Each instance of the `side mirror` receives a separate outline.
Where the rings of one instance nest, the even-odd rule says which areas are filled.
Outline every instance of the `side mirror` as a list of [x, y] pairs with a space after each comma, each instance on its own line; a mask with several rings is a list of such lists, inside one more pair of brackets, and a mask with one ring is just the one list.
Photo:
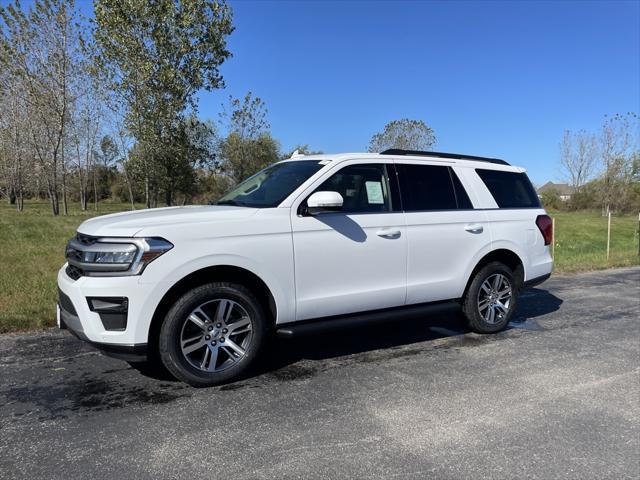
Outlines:
[[343, 198], [338, 192], [330, 191], [320, 191], [312, 194], [307, 200], [307, 210], [310, 215], [315, 215], [326, 212], [336, 212], [341, 210], [343, 206]]

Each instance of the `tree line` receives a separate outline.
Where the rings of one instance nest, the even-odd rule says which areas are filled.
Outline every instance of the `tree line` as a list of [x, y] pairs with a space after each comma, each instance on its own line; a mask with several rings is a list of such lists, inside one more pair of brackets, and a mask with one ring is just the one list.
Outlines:
[[[16, 0], [0, 9], [0, 194], [22, 211], [25, 198], [49, 198], [53, 215], [68, 214], [69, 202], [79, 202], [82, 209], [97, 208], [100, 201], [109, 198], [150, 207], [211, 201], [241, 180], [272, 163], [290, 156], [271, 135], [265, 103], [250, 92], [241, 98], [230, 97], [218, 123], [198, 118], [197, 92], [220, 89], [225, 86], [220, 67], [231, 55], [226, 42], [233, 31], [232, 10], [224, 0], [129, 0], [94, 0], [94, 18], [84, 18], [73, 0], [36, 0], [27, 10]], [[422, 121], [404, 119], [391, 122], [372, 138], [369, 149], [376, 152], [387, 148], [430, 148], [436, 140], [432, 130]], [[299, 153], [313, 153], [306, 144], [297, 146]], [[226, 134], [219, 135], [219, 124]]]
[[640, 211], [640, 152], [638, 144], [638, 114], [630, 113], [606, 116], [599, 131], [593, 132], [582, 130], [573, 132], [568, 130], [564, 132], [560, 145], [560, 167], [564, 177], [573, 191], [570, 200], [562, 201], [558, 192], [552, 190], [542, 194], [542, 200], [545, 206], [556, 209], [571, 210], [581, 210], [586, 209], [601, 210], [604, 216], [611, 212], [636, 213]]
[[[220, 122], [227, 133], [221, 136], [215, 123], [198, 118], [197, 92], [224, 88], [220, 67], [231, 55], [226, 40], [233, 31], [231, 8], [222, 0], [95, 1], [93, 18], [84, 18], [72, 0], [37, 0], [26, 10], [17, 0], [0, 9], [0, 194], [22, 211], [25, 198], [49, 198], [53, 215], [67, 214], [70, 201], [79, 202], [82, 209], [97, 208], [99, 201], [108, 198], [151, 206], [208, 201], [217, 196], [244, 177], [283, 157], [279, 143], [270, 135], [265, 102], [249, 92], [243, 98], [230, 98]], [[308, 147], [301, 146], [296, 149], [309, 153]]]
[[[269, 164], [290, 156], [271, 134], [265, 102], [250, 92], [240, 98], [229, 97], [218, 122], [199, 118], [197, 92], [219, 90], [226, 86], [220, 68], [231, 55], [226, 41], [234, 31], [232, 10], [225, 0], [94, 0], [93, 18], [85, 18], [73, 0], [36, 0], [26, 9], [16, 0], [0, 9], [0, 195], [22, 211], [25, 198], [48, 198], [53, 215], [68, 214], [69, 202], [79, 202], [82, 209], [97, 208], [100, 200], [109, 199], [148, 206], [205, 203], [218, 197], [235, 184]], [[640, 211], [640, 154], [638, 150], [638, 115], [630, 113], [606, 118], [599, 132], [565, 131], [560, 146], [560, 165], [565, 176], [575, 192], [567, 203], [554, 191], [543, 194], [545, 206], [567, 209], [600, 209], [604, 211]], [[367, 150], [375, 153], [390, 148], [429, 150], [436, 144], [435, 132], [422, 120], [404, 119], [391, 121], [372, 137]], [[293, 148], [301, 153], [313, 153], [306, 144]]]

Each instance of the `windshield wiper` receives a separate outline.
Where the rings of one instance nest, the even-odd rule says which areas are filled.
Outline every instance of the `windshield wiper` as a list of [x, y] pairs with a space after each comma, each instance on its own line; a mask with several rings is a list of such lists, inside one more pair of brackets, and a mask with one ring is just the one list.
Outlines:
[[234, 200], [222, 200], [224, 201], [219, 201], [214, 205], [222, 205], [241, 206], [245, 206], [245, 204], [238, 202]]

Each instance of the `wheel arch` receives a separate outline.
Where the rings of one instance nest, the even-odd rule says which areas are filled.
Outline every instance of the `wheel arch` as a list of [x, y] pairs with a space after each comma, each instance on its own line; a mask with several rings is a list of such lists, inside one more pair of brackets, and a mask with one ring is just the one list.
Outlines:
[[521, 257], [514, 251], [506, 248], [498, 248], [486, 254], [478, 261], [468, 277], [468, 279], [464, 290], [463, 297], [465, 296], [472, 281], [477, 272], [489, 263], [497, 261], [504, 264], [514, 272], [514, 276], [519, 289], [522, 285], [525, 277], [524, 263]]
[[217, 281], [221, 281], [241, 284], [248, 288], [256, 295], [269, 319], [271, 325], [275, 325], [278, 311], [274, 295], [265, 281], [255, 273], [245, 268], [232, 265], [217, 265], [198, 269], [185, 276], [173, 285], [164, 295], [156, 307], [151, 320], [148, 335], [149, 357], [157, 355], [157, 348], [160, 328], [167, 312], [179, 297], [188, 291], [200, 285]]

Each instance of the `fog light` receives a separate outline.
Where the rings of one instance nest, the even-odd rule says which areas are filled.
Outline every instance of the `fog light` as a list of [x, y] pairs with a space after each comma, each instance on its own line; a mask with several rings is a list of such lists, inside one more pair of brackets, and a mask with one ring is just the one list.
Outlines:
[[105, 330], [112, 331], [124, 331], [127, 325], [128, 301], [128, 297], [87, 297], [88, 304], [91, 311], [98, 313]]
[[91, 310], [98, 313], [103, 312], [113, 313], [116, 312], [127, 312], [128, 308], [128, 297], [87, 297], [88, 303]]

